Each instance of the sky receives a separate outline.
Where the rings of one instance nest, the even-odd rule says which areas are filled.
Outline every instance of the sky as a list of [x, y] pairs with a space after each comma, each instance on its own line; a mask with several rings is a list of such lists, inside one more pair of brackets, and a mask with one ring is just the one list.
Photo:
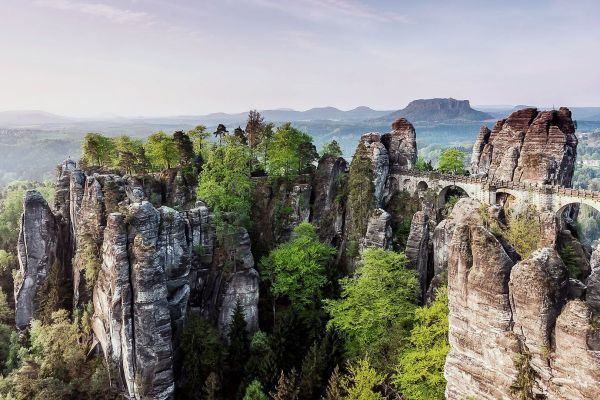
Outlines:
[[173, 0], [0, 0], [0, 110], [42, 110], [70, 116], [122, 115], [129, 116], [199, 115], [214, 112], [240, 112], [252, 109], [292, 108], [301, 110], [319, 106], [334, 106], [345, 110], [364, 105], [377, 109], [400, 109], [413, 99], [439, 97], [468, 99], [476, 105], [600, 106], [600, 0], [517, 1], [353, 0], [231, 0], [209, 1]]

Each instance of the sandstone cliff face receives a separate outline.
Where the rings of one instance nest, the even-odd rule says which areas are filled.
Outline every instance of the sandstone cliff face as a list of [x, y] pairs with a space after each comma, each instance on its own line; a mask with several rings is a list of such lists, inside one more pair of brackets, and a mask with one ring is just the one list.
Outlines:
[[476, 175], [485, 175], [494, 180], [501, 180], [518, 182], [560, 185], [570, 187], [575, 163], [577, 141], [574, 124], [571, 118], [571, 112], [566, 108], [550, 111], [539, 111], [534, 108], [527, 108], [513, 113], [506, 119], [497, 122], [491, 131], [482, 128], [473, 150], [472, 163], [472, 173]]
[[[452, 236], [448, 257], [449, 318], [450, 328], [449, 337], [451, 349], [446, 361], [445, 375], [448, 382], [446, 391], [447, 399], [462, 399], [472, 396], [479, 399], [510, 399], [523, 395], [549, 399], [598, 399], [600, 376], [599, 328], [595, 325], [588, 300], [570, 299], [578, 282], [569, 278], [566, 268], [554, 248], [542, 248], [533, 253], [528, 259], [518, 262], [510, 255], [511, 249], [479, 223], [473, 220], [457, 223]], [[534, 376], [529, 385], [515, 385], [520, 374]]]
[[342, 194], [342, 181], [347, 178], [347, 162], [341, 157], [338, 158], [326, 155], [320, 159], [315, 175], [314, 182], [312, 213], [312, 221], [315, 225], [320, 238], [324, 242], [331, 243], [337, 245], [342, 241], [344, 226], [344, 221], [345, 205], [341, 199], [337, 197]]
[[[78, 308], [93, 300], [94, 312], [92, 320], [93, 332], [113, 370], [117, 372], [115, 379], [123, 393], [130, 398], [170, 399], [174, 397], [176, 373], [181, 356], [176, 349], [189, 312], [195, 312], [214, 322], [224, 336], [238, 298], [244, 307], [249, 331], [254, 332], [258, 327], [258, 274], [255, 269], [248, 233], [242, 227], [226, 241], [218, 241], [209, 211], [201, 201], [193, 208], [181, 212], [166, 206], [156, 207], [148, 200], [156, 192], [146, 193], [164, 186], [149, 178], [145, 183], [129, 177], [95, 174], [88, 177], [68, 162], [60, 171], [55, 213], [34, 190], [27, 193], [19, 246], [23, 280], [14, 286], [17, 297], [17, 323], [20, 329], [25, 329], [39, 308], [40, 289], [48, 279], [52, 268], [59, 268], [65, 279], [73, 281], [73, 305]], [[178, 188], [175, 183], [170, 193], [189, 193], [189, 189]], [[71, 259], [74, 253], [74, 269], [69, 271]], [[189, 201], [187, 194], [179, 198], [183, 201]], [[178, 199], [175, 195], [165, 198]]]
[[57, 234], [59, 230], [57, 220], [42, 195], [36, 191], [27, 191], [24, 198], [24, 209], [18, 243], [18, 252], [20, 268], [18, 276], [15, 280], [16, 324], [17, 328], [24, 329], [28, 326], [31, 319], [36, 318], [40, 305], [39, 291], [51, 272], [52, 268], [59, 268], [57, 264], [57, 249], [59, 238]]
[[418, 211], [413, 217], [409, 234], [406, 246], [405, 253], [409, 261], [409, 266], [417, 271], [418, 275], [421, 292], [421, 297], [424, 297], [430, 282], [433, 277], [432, 243], [430, 240], [429, 217], [424, 211]]

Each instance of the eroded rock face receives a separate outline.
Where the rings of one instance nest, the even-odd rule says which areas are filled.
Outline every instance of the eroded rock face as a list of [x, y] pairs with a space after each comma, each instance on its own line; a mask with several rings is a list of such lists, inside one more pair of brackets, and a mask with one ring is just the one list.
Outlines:
[[409, 266], [417, 271], [421, 290], [421, 296], [425, 296], [429, 283], [433, 277], [433, 272], [432, 263], [430, 259], [430, 247], [429, 217], [424, 211], [419, 211], [413, 215], [410, 231], [407, 241], [405, 253], [409, 261]]
[[40, 289], [50, 274], [52, 268], [61, 268], [56, 264], [57, 258], [57, 247], [59, 240], [59, 224], [43, 196], [35, 190], [28, 190], [24, 196], [23, 207], [24, 212], [22, 217], [18, 243], [18, 254], [20, 267], [19, 274], [15, 282], [15, 301], [16, 325], [18, 329], [26, 329], [32, 319], [36, 318], [40, 305]]
[[[581, 283], [568, 277], [567, 269], [554, 248], [543, 248], [536, 251], [527, 259], [515, 264], [504, 244], [476, 221], [471, 220], [456, 225], [452, 236], [448, 259], [449, 321], [450, 327], [449, 338], [451, 349], [446, 361], [445, 374], [447, 380], [446, 397], [451, 400], [465, 399], [470, 396], [480, 399], [512, 399], [526, 392], [537, 398], [554, 399], [595, 399], [599, 396], [600, 368], [600, 330], [594, 323], [588, 300], [573, 299], [573, 293], [582, 288]], [[518, 373], [531, 373], [534, 377], [527, 387], [519, 389], [513, 386]]]
[[378, 208], [373, 211], [369, 219], [366, 233], [362, 242], [361, 243], [361, 250], [371, 247], [375, 247], [388, 250], [391, 249], [392, 243], [391, 215], [383, 209]]
[[338, 198], [342, 189], [342, 180], [347, 172], [347, 163], [343, 158], [326, 155], [320, 159], [316, 172], [314, 182], [313, 197], [314, 197], [311, 220], [315, 226], [321, 240], [325, 242], [337, 244], [341, 243], [343, 231], [345, 204]]
[[382, 136], [376, 133], [370, 133], [362, 135], [361, 139], [361, 143], [366, 149], [372, 164], [372, 178], [374, 191], [373, 192], [376, 206], [382, 206], [382, 201], [385, 187], [388, 176], [390, 165], [390, 160], [388, 150], [382, 142]]
[[392, 123], [392, 128], [391, 132], [382, 136], [381, 140], [384, 144], [388, 152], [390, 169], [392, 173], [406, 170], [410, 170], [415, 167], [417, 156], [416, 137], [416, 133], [413, 125], [404, 118], [400, 118]]
[[587, 284], [586, 301], [592, 311], [596, 313], [600, 314], [600, 248], [596, 248], [592, 254], [590, 263], [591, 267], [591, 271], [590, 275], [587, 279], [586, 284]]
[[[226, 245], [219, 245], [215, 239], [215, 227], [209, 210], [201, 201], [193, 208], [182, 212], [165, 206], [156, 207], [148, 200], [151, 196], [159, 203], [164, 196], [164, 185], [150, 177], [142, 182], [130, 177], [97, 174], [87, 176], [68, 162], [59, 171], [56, 211], [52, 211], [40, 194], [34, 191], [26, 193], [19, 251], [24, 279], [16, 283], [17, 323], [20, 329], [26, 328], [39, 309], [40, 289], [56, 267], [62, 281], [74, 280], [74, 308], [93, 300], [92, 328], [112, 371], [118, 372], [113, 380], [124, 395], [130, 398], [170, 399], [174, 397], [176, 372], [181, 360], [178, 345], [189, 311], [207, 317], [225, 335], [235, 303], [239, 299], [244, 307], [250, 333], [258, 329], [258, 274], [255, 269], [248, 233], [242, 228]], [[308, 219], [310, 190], [298, 184], [293, 190], [297, 214], [303, 219]], [[178, 174], [173, 173], [173, 189], [167, 190], [167, 198], [175, 202], [181, 192], [181, 201], [189, 202], [189, 190], [177, 189]], [[157, 190], [161, 197], [146, 194], [145, 189]], [[233, 254], [235, 263], [229, 265], [226, 258]], [[88, 269], [98, 267], [97, 279]], [[69, 269], [74, 250], [75, 269]], [[207, 270], [217, 279], [207, 280]], [[87, 282], [84, 276], [94, 279]], [[209, 301], [197, 301], [206, 297]]]
[[457, 400], [473, 396], [479, 399], [508, 399], [511, 385], [516, 375], [511, 355], [519, 350], [518, 340], [511, 330], [512, 312], [510, 306], [509, 283], [510, 273], [514, 263], [498, 240], [481, 225], [461, 223], [456, 226], [450, 246], [448, 260], [449, 332], [450, 351], [446, 360], [445, 375], [447, 381], [446, 394], [448, 399]]
[[479, 175], [486, 175], [493, 180], [499, 180], [530, 183], [535, 184], [555, 184], [570, 187], [575, 163], [577, 141], [574, 124], [571, 118], [571, 112], [563, 107], [558, 110], [548, 111], [539, 111], [534, 108], [526, 108], [513, 113], [506, 119], [498, 121], [489, 134], [486, 129], [482, 129], [474, 147], [472, 162], [472, 173]]

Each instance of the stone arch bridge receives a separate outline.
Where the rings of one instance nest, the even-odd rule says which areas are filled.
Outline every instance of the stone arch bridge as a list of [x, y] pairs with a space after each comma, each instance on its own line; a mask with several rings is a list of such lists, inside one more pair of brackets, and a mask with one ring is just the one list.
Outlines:
[[421, 172], [412, 170], [396, 173], [393, 177], [397, 180], [399, 190], [405, 190], [412, 194], [431, 190], [435, 193], [438, 207], [443, 208], [448, 190], [457, 187], [463, 190], [470, 197], [489, 204], [497, 204], [499, 196], [504, 193], [513, 196], [517, 204], [531, 205], [536, 207], [539, 211], [550, 211], [561, 214], [569, 205], [578, 204], [585, 204], [592, 207], [600, 212], [600, 192], [567, 188], [561, 186], [532, 184], [492, 180], [486, 178], [455, 175], [449, 175], [432, 172]]

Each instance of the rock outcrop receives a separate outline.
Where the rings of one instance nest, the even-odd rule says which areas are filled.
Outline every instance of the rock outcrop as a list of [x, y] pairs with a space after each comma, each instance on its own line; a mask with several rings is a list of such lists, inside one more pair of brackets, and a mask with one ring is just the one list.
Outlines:
[[16, 324], [17, 328], [22, 329], [27, 328], [31, 320], [38, 317], [43, 295], [41, 288], [49, 278], [53, 269], [62, 268], [57, 262], [57, 252], [59, 240], [59, 228], [57, 219], [41, 194], [36, 191], [31, 190], [26, 192], [23, 204], [23, 213], [18, 243], [18, 253], [20, 268], [15, 280]]
[[[189, 202], [190, 190], [177, 187], [178, 173], [172, 172], [172, 189], [150, 178], [143, 182], [138, 179], [107, 174], [84, 175], [70, 161], [60, 169], [57, 186], [58, 192], [54, 213], [39, 193], [30, 190], [25, 197], [19, 251], [23, 278], [15, 284], [17, 324], [20, 329], [25, 329], [41, 308], [40, 297], [48, 284], [61, 288], [64, 282], [73, 282], [72, 292], [67, 298], [74, 298], [73, 307], [82, 307], [89, 301], [93, 301], [94, 313], [92, 320], [93, 332], [111, 368], [117, 374], [114, 378], [123, 394], [129, 398], [171, 399], [175, 396], [176, 374], [181, 358], [177, 348], [189, 312], [201, 315], [213, 322], [225, 337], [235, 304], [239, 300], [244, 307], [249, 332], [258, 330], [258, 314], [259, 278], [255, 269], [248, 233], [243, 227], [225, 240], [216, 240], [215, 228], [209, 209], [200, 201], [191, 209], [180, 211], [160, 204], [161, 200]], [[295, 210], [301, 219], [307, 219], [310, 191], [299, 185], [293, 189]], [[75, 262], [71, 271], [71, 256]], [[301, 198], [308, 202], [304, 208]]]
[[498, 121], [491, 131], [482, 128], [473, 149], [472, 163], [472, 173], [476, 175], [484, 175], [493, 180], [499, 180], [537, 184], [549, 184], [570, 187], [575, 164], [577, 141], [575, 134], [575, 128], [569, 109], [563, 107], [558, 110], [546, 111], [539, 111], [534, 108], [526, 108], [513, 113], [506, 119]]
[[[567, 269], [554, 248], [543, 248], [536, 251], [527, 259], [517, 263], [506, 243], [496, 237], [477, 221], [467, 220], [456, 225], [453, 233], [448, 255], [449, 337], [451, 348], [446, 361], [445, 374], [447, 380], [446, 397], [451, 400], [473, 397], [480, 399], [510, 399], [520, 396], [550, 399], [594, 399], [598, 397], [600, 377], [600, 329], [594, 324], [590, 304], [579, 299], [571, 300], [577, 281], [568, 278]], [[531, 378], [519, 380], [523, 375]]]
[[319, 160], [314, 180], [313, 188], [313, 194], [312, 215], [311, 220], [315, 226], [321, 240], [325, 242], [337, 245], [341, 243], [343, 235], [345, 206], [342, 196], [342, 187], [343, 181], [347, 176], [347, 163], [343, 158], [326, 155]]
[[382, 209], [378, 208], [373, 211], [368, 221], [366, 233], [361, 243], [361, 250], [371, 247], [384, 248], [382, 249], [390, 250], [392, 245], [392, 239], [391, 216], [389, 213]]
[[430, 247], [431, 243], [430, 238], [429, 217], [424, 211], [418, 211], [413, 217], [409, 234], [406, 245], [405, 253], [408, 259], [410, 267], [417, 271], [421, 292], [421, 297], [424, 297], [430, 282], [433, 277], [433, 260], [430, 259], [432, 251]]

